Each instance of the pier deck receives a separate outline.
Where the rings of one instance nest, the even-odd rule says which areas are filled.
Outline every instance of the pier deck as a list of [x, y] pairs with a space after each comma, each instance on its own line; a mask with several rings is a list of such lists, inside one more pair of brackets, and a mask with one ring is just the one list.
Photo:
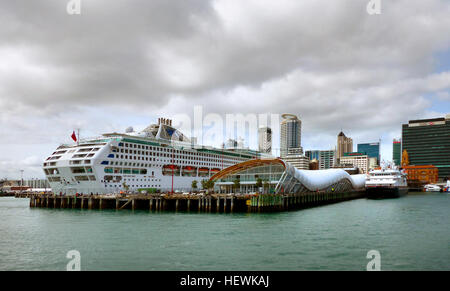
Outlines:
[[197, 195], [166, 194], [142, 195], [133, 194], [124, 196], [102, 195], [64, 196], [49, 194], [29, 194], [22, 196], [30, 198], [30, 207], [51, 208], [94, 209], [113, 209], [120, 210], [127, 209], [131, 210], [162, 211], [212, 212], [217, 213], [246, 212], [264, 212], [283, 211], [306, 208], [350, 200], [365, 197], [365, 191], [354, 191], [343, 193], [331, 193], [315, 192], [299, 194], [264, 194], [250, 195], [228, 194], [213, 194], [201, 196]]

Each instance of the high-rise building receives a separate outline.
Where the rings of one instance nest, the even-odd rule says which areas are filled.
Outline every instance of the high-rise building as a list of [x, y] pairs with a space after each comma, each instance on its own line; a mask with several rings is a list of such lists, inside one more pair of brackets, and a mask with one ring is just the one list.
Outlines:
[[293, 165], [296, 168], [300, 170], [309, 170], [309, 164], [310, 160], [304, 155], [300, 154], [289, 154], [291, 155], [287, 155], [282, 159], [286, 162]]
[[357, 147], [357, 152], [364, 153], [370, 158], [375, 158], [377, 159], [376, 161], [378, 165], [380, 161], [380, 144], [379, 142], [375, 142], [373, 143], [368, 143], [358, 144]]
[[309, 151], [305, 151], [305, 156], [309, 158], [311, 161], [315, 159], [318, 161], [319, 159], [320, 154], [320, 150], [307, 150]]
[[271, 128], [265, 127], [258, 129], [259, 150], [261, 152], [271, 154], [272, 150], [272, 132]]
[[328, 169], [332, 168], [335, 164], [335, 151], [333, 150], [311, 150], [305, 152], [305, 156], [309, 158], [311, 161], [315, 159], [317, 160], [319, 165], [319, 169]]
[[280, 126], [280, 156], [284, 157], [288, 155], [300, 155], [304, 152], [301, 146], [301, 120], [296, 117], [298, 116], [291, 114], [283, 114], [282, 117], [283, 119]]
[[434, 165], [438, 170], [439, 180], [450, 177], [450, 113], [444, 118], [440, 118], [416, 120], [409, 121], [408, 124], [402, 124], [402, 150], [406, 150], [408, 154], [409, 162], [410, 165]]
[[400, 166], [401, 160], [401, 140], [399, 139], [394, 139], [393, 142], [393, 161], [395, 165]]
[[369, 157], [363, 153], [354, 152], [352, 153], [346, 153], [341, 157], [340, 162], [342, 164], [350, 164], [359, 169], [360, 173], [366, 174], [369, 170]]
[[350, 138], [345, 136], [345, 135], [342, 131], [338, 134], [337, 141], [337, 152], [336, 154], [337, 162], [340, 163], [340, 158], [344, 156], [344, 153], [353, 152], [353, 140]]

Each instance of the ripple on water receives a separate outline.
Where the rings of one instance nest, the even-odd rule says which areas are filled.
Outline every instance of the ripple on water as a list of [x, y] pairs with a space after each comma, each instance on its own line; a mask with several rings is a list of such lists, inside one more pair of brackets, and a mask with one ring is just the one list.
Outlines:
[[276, 213], [227, 214], [167, 213], [153, 214], [143, 211], [99, 211], [48, 209], [29, 209], [27, 199], [0, 198], [0, 270], [64, 270], [67, 263], [66, 252], [75, 248], [81, 252], [82, 269], [89, 270], [338, 270], [364, 270], [367, 263], [366, 253], [373, 249], [380, 251], [382, 258], [382, 270], [450, 270], [449, 200], [447, 195], [409, 195], [405, 198], [390, 200], [370, 200], [362, 199], [299, 211]]

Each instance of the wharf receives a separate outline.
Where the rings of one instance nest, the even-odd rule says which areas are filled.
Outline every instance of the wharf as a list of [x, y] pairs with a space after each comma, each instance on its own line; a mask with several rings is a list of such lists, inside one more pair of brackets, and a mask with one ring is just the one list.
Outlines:
[[285, 211], [312, 207], [340, 202], [365, 197], [365, 191], [353, 191], [342, 193], [334, 193], [316, 192], [296, 194], [211, 194], [202, 196], [198, 195], [166, 194], [162, 194], [142, 195], [138, 194], [120, 195], [97, 195], [69, 196], [63, 196], [51, 194], [28, 194], [31, 208], [55, 208], [88, 209], [142, 210], [154, 212], [169, 211], [204, 212], [224, 213], [241, 212], [264, 212]]

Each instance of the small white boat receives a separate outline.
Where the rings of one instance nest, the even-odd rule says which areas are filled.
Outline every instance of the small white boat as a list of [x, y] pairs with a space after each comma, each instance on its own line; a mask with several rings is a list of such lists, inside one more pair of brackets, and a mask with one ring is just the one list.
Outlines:
[[424, 186], [424, 191], [429, 192], [440, 192], [441, 190], [441, 188], [437, 185], [432, 184], [428, 184]]

